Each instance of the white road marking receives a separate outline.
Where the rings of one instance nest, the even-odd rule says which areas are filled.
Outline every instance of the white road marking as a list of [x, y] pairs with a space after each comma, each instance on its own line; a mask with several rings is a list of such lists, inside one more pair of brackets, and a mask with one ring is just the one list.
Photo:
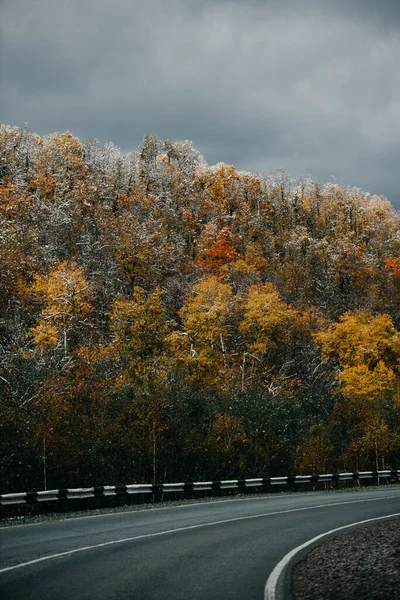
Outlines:
[[276, 593], [278, 582], [289, 563], [294, 556], [303, 549], [306, 548], [319, 540], [336, 532], [342, 531], [342, 530], [371, 522], [384, 519], [400, 517], [400, 513], [394, 513], [394, 514], [377, 517], [372, 518], [356, 522], [336, 528], [321, 534], [300, 545], [285, 555], [272, 571], [267, 581], [264, 592], [264, 600], [276, 600]]
[[397, 498], [397, 495], [388, 495], [377, 498], [356, 500], [333, 503], [329, 503], [308, 507], [297, 508], [245, 516], [205, 523], [152, 533], [120, 539], [83, 547], [59, 553], [44, 556], [39, 558], [0, 569], [0, 574], [8, 572], [42, 562], [75, 554], [86, 551], [123, 543], [180, 532], [203, 528], [228, 523], [289, 513], [305, 511], [334, 506], [366, 502], [379, 501], [383, 499], [388, 499]]

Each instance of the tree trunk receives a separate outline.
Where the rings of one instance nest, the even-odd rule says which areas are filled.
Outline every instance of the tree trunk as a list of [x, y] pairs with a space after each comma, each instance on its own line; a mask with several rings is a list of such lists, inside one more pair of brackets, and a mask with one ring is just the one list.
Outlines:
[[156, 482], [156, 436], [155, 423], [153, 419], [152, 439], [153, 445], [153, 486]]
[[[378, 447], [377, 438], [375, 438], [375, 466], [377, 473], [379, 470], [379, 462]], [[377, 482], [378, 486], [380, 484], [379, 475], [377, 475]]]
[[[164, 472], [163, 483], [166, 483], [167, 465], [165, 465]], [[165, 501], [164, 500], [164, 491], [163, 489], [161, 496], [161, 502]]]
[[245, 386], [245, 368], [246, 358], [246, 354], [244, 351], [243, 355], [242, 372], [242, 382], [241, 389], [243, 393]]
[[44, 434], [43, 437], [43, 452], [42, 456], [43, 468], [43, 474], [44, 490], [47, 490], [47, 469], [46, 458], [47, 460], [46, 453], [46, 434]]
[[[155, 422], [153, 418], [152, 437], [152, 460], [153, 482], [153, 486], [156, 482], [156, 437]], [[154, 504], [155, 500], [155, 495], [153, 491], [152, 497], [152, 501]]]
[[68, 354], [67, 341], [67, 334], [66, 330], [63, 331], [64, 347], [64, 358], [67, 358]]

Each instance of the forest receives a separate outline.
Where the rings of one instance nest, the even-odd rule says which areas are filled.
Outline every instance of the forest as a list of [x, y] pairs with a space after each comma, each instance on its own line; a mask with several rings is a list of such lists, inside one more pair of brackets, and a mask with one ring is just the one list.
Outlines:
[[127, 153], [91, 138], [81, 141], [68, 132], [41, 137], [28, 129], [2, 125], [0, 129], [0, 493], [69, 487], [204, 480], [400, 468], [400, 216], [386, 198], [332, 182], [322, 185], [309, 176], [295, 180], [281, 169], [267, 174], [243, 172], [226, 163], [209, 166], [190, 141], [160, 141], [154, 134], [145, 136], [140, 147]]

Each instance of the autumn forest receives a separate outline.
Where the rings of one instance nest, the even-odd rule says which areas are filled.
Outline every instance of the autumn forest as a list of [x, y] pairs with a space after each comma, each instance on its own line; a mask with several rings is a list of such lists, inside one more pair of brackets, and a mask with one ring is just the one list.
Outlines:
[[148, 134], [139, 148], [127, 153], [91, 138], [81, 141], [68, 132], [41, 137], [25, 128], [0, 127], [0, 493], [64, 487], [238, 478], [400, 467], [400, 217], [386, 198], [332, 182], [322, 185], [309, 177], [294, 181], [281, 169], [268, 174], [252, 174], [224, 164], [209, 166], [189, 141], [162, 141]]

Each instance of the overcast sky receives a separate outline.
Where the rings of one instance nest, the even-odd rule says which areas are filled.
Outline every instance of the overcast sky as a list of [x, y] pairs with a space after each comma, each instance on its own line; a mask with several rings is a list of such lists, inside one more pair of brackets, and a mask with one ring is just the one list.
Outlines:
[[292, 176], [311, 174], [324, 184], [333, 174], [339, 183], [358, 186], [373, 193], [382, 193], [400, 209], [400, 0], [0, 0], [1, 43], [1, 122], [20, 126], [26, 123], [39, 134], [68, 130], [80, 138], [95, 137], [104, 142], [111, 141], [126, 151], [138, 147], [145, 133], [154, 133], [161, 139], [190, 139], [210, 164], [225, 162], [246, 170], [263, 171], [284, 167]]

